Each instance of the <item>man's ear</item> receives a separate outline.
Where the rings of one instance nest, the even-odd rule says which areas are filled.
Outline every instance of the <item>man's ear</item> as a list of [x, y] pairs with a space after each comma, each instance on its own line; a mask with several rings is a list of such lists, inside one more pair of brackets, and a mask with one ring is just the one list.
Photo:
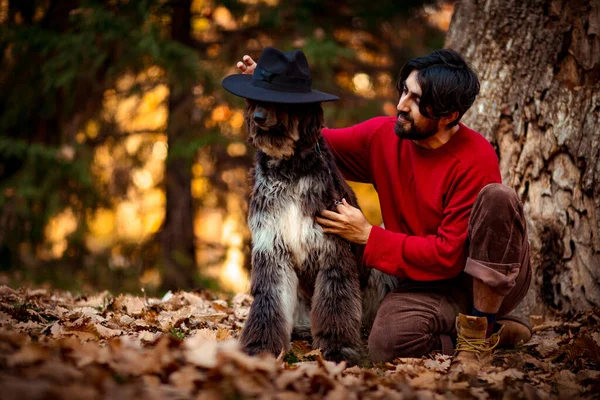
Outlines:
[[439, 121], [440, 122], [442, 126], [447, 127], [448, 125], [449, 124], [453, 122], [459, 117], [459, 113], [458, 111], [454, 111], [446, 116], [441, 117]]

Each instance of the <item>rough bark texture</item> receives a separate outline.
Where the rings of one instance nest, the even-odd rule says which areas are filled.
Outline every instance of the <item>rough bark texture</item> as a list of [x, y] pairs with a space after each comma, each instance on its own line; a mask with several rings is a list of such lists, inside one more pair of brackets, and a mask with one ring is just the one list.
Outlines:
[[480, 132], [496, 146], [504, 183], [515, 188], [522, 198], [527, 218], [534, 276], [530, 293], [517, 313], [542, 312], [547, 307], [564, 311], [575, 311], [600, 305], [600, 93], [600, 0], [583, 1], [579, 0], [464, 0], [457, 4], [445, 45], [462, 53], [478, 72], [482, 84], [480, 97], [462, 121]]
[[[166, 290], [181, 289], [193, 289], [196, 284], [197, 268], [195, 258], [195, 248], [193, 224], [194, 217], [191, 189], [191, 161], [181, 156], [169, 154], [166, 165], [166, 215], [161, 234], [164, 265], [164, 273], [162, 285], [162, 289]], [[167, 127], [168, 145], [170, 149], [176, 148], [190, 131], [194, 103], [191, 88], [179, 90], [171, 83], [168, 108], [169, 112]], [[190, 0], [180, 0], [172, 3], [173, 15], [171, 33], [172, 39], [183, 44], [189, 44], [191, 40], [190, 33]]]

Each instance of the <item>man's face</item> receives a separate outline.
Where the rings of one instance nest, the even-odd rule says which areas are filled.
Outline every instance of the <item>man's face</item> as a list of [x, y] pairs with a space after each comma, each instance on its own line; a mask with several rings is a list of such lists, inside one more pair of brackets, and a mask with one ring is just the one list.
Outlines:
[[426, 139], [436, 134], [439, 129], [438, 121], [424, 116], [420, 113], [419, 108], [420, 97], [422, 92], [417, 80], [418, 71], [413, 70], [404, 82], [400, 95], [400, 99], [397, 108], [397, 120], [394, 129], [396, 134], [401, 138], [412, 140], [421, 140]]

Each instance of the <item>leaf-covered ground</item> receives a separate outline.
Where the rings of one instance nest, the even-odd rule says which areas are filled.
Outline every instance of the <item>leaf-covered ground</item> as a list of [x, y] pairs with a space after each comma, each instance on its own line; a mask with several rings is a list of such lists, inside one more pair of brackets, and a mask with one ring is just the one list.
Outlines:
[[291, 351], [277, 359], [267, 356], [249, 357], [239, 350], [236, 339], [247, 316], [251, 300], [248, 295], [239, 294], [232, 299], [220, 299], [210, 293], [170, 292], [162, 299], [122, 295], [115, 297], [106, 292], [91, 296], [74, 297], [68, 293], [41, 289], [13, 289], [0, 285], [0, 398], [5, 399], [220, 399], [258, 398], [287, 400], [309, 398], [339, 399], [466, 398], [600, 398], [600, 312], [596, 310], [571, 317], [547, 320], [537, 317], [533, 340], [517, 350], [496, 352], [494, 364], [471, 377], [452, 372], [450, 367], [451, 357], [435, 354], [419, 359], [398, 359], [391, 363], [362, 367], [327, 362], [305, 342], [294, 342]]

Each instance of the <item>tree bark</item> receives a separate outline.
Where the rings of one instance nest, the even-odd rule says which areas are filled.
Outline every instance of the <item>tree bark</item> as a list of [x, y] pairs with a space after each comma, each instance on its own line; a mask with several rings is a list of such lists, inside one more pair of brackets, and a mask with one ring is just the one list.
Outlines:
[[[166, 290], [175, 289], [192, 289], [196, 286], [197, 268], [195, 254], [195, 239], [193, 225], [194, 216], [191, 189], [191, 161], [180, 155], [174, 154], [170, 151], [166, 165], [166, 215], [161, 234], [164, 269], [162, 289]], [[169, 115], [167, 125], [167, 132], [169, 149], [181, 148], [181, 144], [189, 134], [191, 129], [194, 101], [191, 87], [183, 88], [173, 82], [169, 85], [170, 92], [168, 104]], [[173, 40], [188, 45], [191, 41], [190, 23], [191, 19], [190, 6], [191, 0], [178, 0], [171, 3], [173, 8], [171, 34]], [[175, 75], [170, 79], [178, 79]]]
[[462, 121], [483, 134], [497, 148], [504, 183], [515, 188], [522, 198], [527, 218], [534, 276], [529, 294], [517, 313], [542, 312], [548, 308], [569, 312], [600, 306], [600, 129], [600, 0], [464, 0], [457, 4], [445, 45], [460, 52], [474, 66], [481, 80], [481, 94]]

